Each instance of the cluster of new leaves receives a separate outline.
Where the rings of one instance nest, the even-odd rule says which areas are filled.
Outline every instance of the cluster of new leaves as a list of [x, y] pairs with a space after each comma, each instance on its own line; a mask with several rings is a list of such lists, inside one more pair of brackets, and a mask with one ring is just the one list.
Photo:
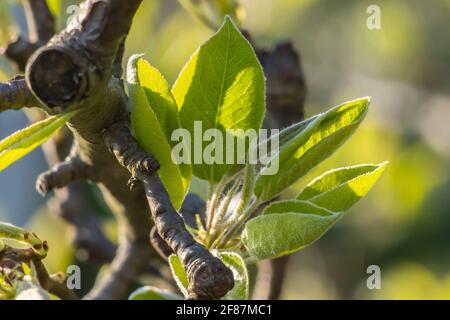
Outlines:
[[[257, 130], [261, 129], [265, 106], [265, 84], [264, 73], [251, 45], [228, 17], [220, 30], [194, 53], [171, 88], [161, 73], [139, 55], [130, 58], [127, 73], [128, 93], [130, 98], [132, 127], [139, 144], [161, 163], [160, 177], [175, 208], [179, 209], [188, 191], [192, 175], [208, 182], [210, 189], [205, 216], [197, 215], [197, 229], [189, 228], [196, 239], [207, 247], [231, 269], [235, 277], [235, 285], [225, 298], [232, 299], [249, 299], [249, 278], [246, 265], [260, 259], [269, 259], [292, 253], [309, 245], [318, 239], [343, 216], [345, 212], [370, 190], [386, 167], [387, 163], [362, 165], [332, 170], [315, 179], [293, 200], [277, 201], [277, 197], [338, 149], [357, 129], [368, 111], [369, 99], [364, 98], [344, 103], [316, 116], [280, 131], [276, 137], [279, 144], [267, 163], [251, 164], [249, 160], [250, 147], [238, 160], [238, 154], [229, 162], [215, 162], [195, 161], [196, 157], [208, 151], [224, 155], [228, 152], [224, 143], [218, 143], [219, 136], [213, 135], [199, 145], [192, 139], [183, 143], [192, 154], [188, 155], [194, 163], [175, 163], [172, 156], [178, 143], [174, 142], [173, 133], [178, 129], [186, 130], [192, 138], [198, 133], [195, 123], [201, 123], [202, 130], [215, 129], [225, 137], [234, 131], [234, 139], [245, 139], [245, 132], [250, 129]], [[42, 143], [74, 114], [64, 114], [46, 120], [14, 134], [0, 143], [0, 171]], [[131, 295], [129, 299], [175, 299], [181, 297], [154, 287], [143, 287]], [[176, 254], [168, 258], [175, 279], [182, 293], [187, 296], [187, 276]], [[278, 172], [267, 174], [273, 163], [278, 163]], [[275, 137], [269, 137], [271, 147]]]
[[[386, 167], [386, 163], [375, 165], [362, 165], [332, 170], [313, 180], [295, 199], [286, 201], [274, 201], [279, 195], [333, 153], [352, 135], [363, 120], [368, 110], [369, 98], [364, 98], [348, 102], [333, 108], [326, 112], [282, 130], [278, 135], [279, 147], [266, 165], [255, 165], [248, 162], [215, 163], [195, 162], [190, 166], [186, 164], [177, 165], [170, 160], [174, 145], [171, 136], [174, 129], [182, 128], [188, 131], [193, 138], [196, 134], [195, 122], [202, 123], [202, 130], [217, 129], [225, 136], [231, 132], [244, 132], [249, 129], [260, 130], [265, 108], [265, 83], [263, 71], [251, 46], [228, 17], [220, 30], [194, 53], [182, 71], [172, 89], [158, 70], [139, 56], [131, 57], [128, 69], [129, 92], [132, 103], [132, 121], [136, 136], [141, 145], [163, 163], [160, 176], [174, 203], [178, 208], [188, 189], [191, 174], [208, 182], [210, 190], [205, 217], [197, 216], [197, 229], [190, 229], [194, 236], [214, 253], [234, 272], [235, 286], [224, 299], [247, 299], [249, 295], [249, 279], [246, 264], [259, 259], [269, 259], [292, 253], [314, 242], [342, 217], [344, 213], [369, 191]], [[197, 141], [184, 141], [189, 147], [192, 160], [198, 151], [202, 156], [207, 148], [213, 148], [216, 155], [226, 153], [226, 148], [216, 141], [221, 137], [214, 136], [199, 147]], [[181, 297], [157, 288], [146, 286], [131, 294], [130, 299], [172, 299]], [[188, 283], [186, 273], [176, 255], [171, 255], [168, 260], [180, 291], [186, 296]], [[274, 174], [264, 174], [275, 160], [279, 165], [279, 170]], [[269, 203], [263, 210], [257, 210]], [[236, 139], [244, 139], [237, 134]], [[243, 156], [248, 161], [248, 153]]]

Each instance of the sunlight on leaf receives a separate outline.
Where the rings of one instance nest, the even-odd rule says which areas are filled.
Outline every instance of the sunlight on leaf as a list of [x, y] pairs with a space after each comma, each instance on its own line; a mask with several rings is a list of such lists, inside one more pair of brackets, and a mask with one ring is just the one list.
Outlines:
[[46, 141], [62, 127], [76, 112], [70, 112], [64, 114], [50, 117], [42, 121], [36, 123], [24, 129], [18, 131], [14, 133], [0, 142], [0, 171], [1, 171], [27, 154], [32, 151]]
[[[286, 189], [335, 152], [355, 131], [363, 120], [368, 110], [368, 106], [370, 102], [370, 98], [362, 98], [356, 100], [350, 101], [333, 108], [326, 112], [319, 115], [303, 130], [290, 141], [281, 147], [279, 152], [261, 172], [257, 179], [255, 193], [261, 201], [267, 201], [272, 199]], [[279, 163], [279, 171], [275, 174], [269, 173], [272, 163]]]
[[[226, 18], [225, 22], [220, 30], [210, 39], [197, 50], [183, 69], [173, 88], [173, 94], [177, 102], [182, 126], [190, 132], [192, 138], [199, 135], [193, 122], [200, 122], [204, 133], [209, 129], [218, 129], [222, 133], [221, 137], [226, 137], [226, 130], [240, 129], [244, 131], [232, 135], [236, 139], [244, 139], [244, 132], [249, 129], [259, 130], [265, 112], [265, 81], [262, 68], [251, 45], [239, 31], [230, 18]], [[234, 165], [219, 160], [220, 164], [216, 163], [208, 164], [202, 163], [193, 165], [193, 172], [198, 177], [215, 183]], [[203, 142], [200, 149], [191, 138], [191, 160], [195, 163], [194, 154], [202, 156], [202, 150], [211, 145], [216, 146], [215, 155], [217, 161], [218, 153], [227, 154], [225, 143], [221, 144], [217, 137], [213, 137], [211, 142]]]
[[187, 164], [178, 165], [172, 161], [172, 148], [174, 144], [170, 140], [171, 135], [176, 129], [180, 128], [177, 111], [177, 107], [167, 82], [158, 70], [152, 66], [138, 55], [135, 55], [130, 58], [127, 71], [127, 78], [132, 110], [131, 114], [132, 120], [132, 125], [139, 143], [144, 149], [155, 157], [160, 162], [161, 166], [158, 173], [177, 211], [181, 206], [189, 187], [191, 172], [190, 166]]
[[384, 171], [389, 162], [385, 162], [377, 165], [360, 165], [336, 169], [327, 172], [315, 179], [302, 190], [297, 199], [302, 200], [306, 200], [335, 212], [346, 211], [356, 203], [360, 199], [366, 195], [373, 186]]

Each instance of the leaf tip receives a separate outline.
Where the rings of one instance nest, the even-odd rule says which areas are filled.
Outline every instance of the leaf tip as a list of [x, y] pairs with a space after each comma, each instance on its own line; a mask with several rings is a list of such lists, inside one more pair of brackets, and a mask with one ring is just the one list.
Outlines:
[[137, 65], [138, 61], [146, 54], [140, 53], [139, 54], [135, 54], [130, 57], [127, 64], [127, 82], [134, 84], [140, 83], [139, 82], [139, 80], [137, 70]]
[[385, 168], [391, 163], [387, 160], [383, 162], [378, 165], [379, 166], [379, 170], [385, 171], [383, 170], [387, 169]]
[[227, 26], [231, 26], [237, 31], [240, 33], [241, 33], [238, 26], [237, 25], [232, 18], [228, 15], [226, 15], [224, 19], [224, 21], [220, 29], [221, 29]]

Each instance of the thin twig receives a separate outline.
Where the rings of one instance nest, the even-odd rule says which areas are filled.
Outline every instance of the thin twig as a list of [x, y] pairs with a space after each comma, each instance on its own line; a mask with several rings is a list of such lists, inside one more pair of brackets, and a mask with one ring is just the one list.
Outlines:
[[0, 112], [10, 109], [17, 110], [24, 108], [39, 107], [44, 108], [31, 93], [26, 84], [25, 79], [18, 77], [5, 83], [0, 83]]
[[23, 0], [23, 4], [25, 12], [28, 30], [29, 40], [31, 43], [35, 43], [40, 45], [44, 45], [54, 35], [55, 31], [55, 19], [48, 6], [46, 0]]
[[214, 256], [203, 246], [195, 241], [192, 235], [186, 230], [183, 219], [174, 208], [167, 192], [156, 172], [159, 168], [159, 164], [154, 159], [141, 149], [131, 133], [127, 125], [122, 122], [112, 126], [105, 134], [105, 141], [109, 148], [115, 155], [120, 163], [132, 173], [134, 186], [138, 188], [137, 182], [141, 181], [151, 211], [153, 220], [159, 234], [173, 251], [178, 255], [188, 275], [189, 283], [189, 297], [193, 299], [216, 299], [225, 295], [234, 286], [233, 274], [218, 258]]

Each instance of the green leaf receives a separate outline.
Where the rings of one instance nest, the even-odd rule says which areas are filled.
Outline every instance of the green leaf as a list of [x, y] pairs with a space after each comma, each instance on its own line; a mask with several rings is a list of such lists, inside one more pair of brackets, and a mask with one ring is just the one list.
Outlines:
[[[263, 119], [265, 108], [265, 81], [263, 71], [251, 45], [243, 36], [228, 16], [221, 29], [209, 40], [196, 51], [184, 68], [176, 82], [172, 91], [179, 108], [181, 125], [189, 131], [192, 138], [190, 142], [191, 160], [193, 164], [193, 172], [197, 177], [213, 182], [218, 182], [225, 173], [236, 165], [238, 158], [235, 151], [233, 161], [227, 161], [226, 156], [232, 154], [226, 149], [225, 137], [235, 139], [235, 150], [238, 143], [245, 141], [245, 130], [254, 129], [257, 135]], [[200, 122], [204, 133], [209, 129], [218, 129], [221, 133], [222, 145], [217, 137], [211, 137], [211, 141], [202, 141], [201, 145], [195, 143], [196, 137], [201, 139], [199, 130], [194, 131], [196, 121]], [[203, 154], [215, 156], [218, 163], [205, 163]], [[227, 136], [225, 131], [238, 129], [242, 131], [231, 133]], [[246, 154], [240, 155], [239, 159], [245, 159]], [[217, 159], [221, 153], [224, 159]], [[205, 150], [207, 146], [211, 147]]]
[[263, 168], [266, 163], [270, 161], [270, 158], [278, 154], [280, 148], [281, 148], [291, 141], [293, 138], [305, 130], [311, 122], [312, 122], [319, 116], [317, 115], [310, 118], [294, 124], [288, 127], [281, 130], [277, 133], [261, 141], [259, 141], [257, 150], [253, 149], [252, 148], [252, 152], [258, 152], [264, 156], [265, 154], [265, 158], [259, 158], [260, 163], [256, 166], [257, 172], [258, 172]]
[[374, 185], [384, 171], [389, 162], [384, 162], [380, 164], [367, 164], [348, 167], [331, 170], [316, 178], [303, 189], [296, 199], [303, 200], [307, 200], [320, 206], [336, 212], [346, 211], [356, 203], [360, 199], [365, 196]]
[[182, 300], [183, 298], [182, 297], [167, 290], [151, 286], [145, 286], [140, 288], [139, 288], [130, 294], [128, 300]]
[[180, 128], [176, 104], [174, 99], [171, 94], [169, 86], [161, 73], [138, 55], [133, 55], [129, 61], [127, 75], [130, 99], [132, 108], [131, 115], [133, 128], [137, 139], [140, 145], [160, 162], [161, 166], [158, 172], [161, 179], [166, 189], [175, 208], [179, 209], [184, 199], [189, 187], [191, 172], [191, 167], [187, 164], [177, 165], [172, 159], [172, 148], [174, 145], [170, 138], [173, 131]]
[[260, 142], [259, 146], [266, 144], [270, 145], [269, 141], [274, 139], [277, 138], [279, 146], [283, 146], [290, 142], [290, 141], [305, 130], [311, 123], [312, 122], [317, 119], [318, 115], [312, 117], [294, 124], [285, 128], [281, 130], [276, 134], [272, 136], [267, 139]]
[[300, 201], [290, 201], [275, 203], [270, 206], [265, 210], [265, 214], [252, 219], [247, 222], [241, 237], [244, 244], [250, 255], [259, 259], [265, 259], [274, 258], [292, 253], [301, 249], [312, 243], [318, 239], [333, 225], [342, 217], [342, 213], [334, 213], [328, 210]]
[[233, 272], [234, 278], [234, 285], [233, 289], [229, 291], [223, 299], [230, 300], [245, 300], [249, 299], [249, 277], [246, 265], [242, 257], [238, 254], [230, 251], [231, 252], [221, 252], [219, 256], [226, 266]]
[[71, 118], [76, 112], [70, 112], [64, 114], [51, 117], [36, 123], [24, 129], [18, 131], [14, 133], [0, 142], [0, 171], [1, 171], [27, 154], [36, 148], [47, 140]]
[[170, 258], [168, 259], [172, 274], [175, 280], [177, 285], [184, 296], [187, 297], [188, 295], [188, 286], [189, 286], [187, 273], [186, 272], [179, 259], [177, 255], [174, 254], [168, 257]]
[[[369, 98], [362, 98], [339, 105], [320, 115], [310, 122], [307, 127], [298, 134], [289, 142], [280, 147], [280, 151], [271, 161], [266, 167], [261, 170], [256, 182], [255, 193], [258, 197], [260, 201], [267, 201], [272, 199], [310, 171], [314, 167], [330, 156], [353, 134], [364, 118], [367, 112], [369, 103]], [[277, 167], [278, 163], [279, 170], [274, 174], [268, 170]]]

